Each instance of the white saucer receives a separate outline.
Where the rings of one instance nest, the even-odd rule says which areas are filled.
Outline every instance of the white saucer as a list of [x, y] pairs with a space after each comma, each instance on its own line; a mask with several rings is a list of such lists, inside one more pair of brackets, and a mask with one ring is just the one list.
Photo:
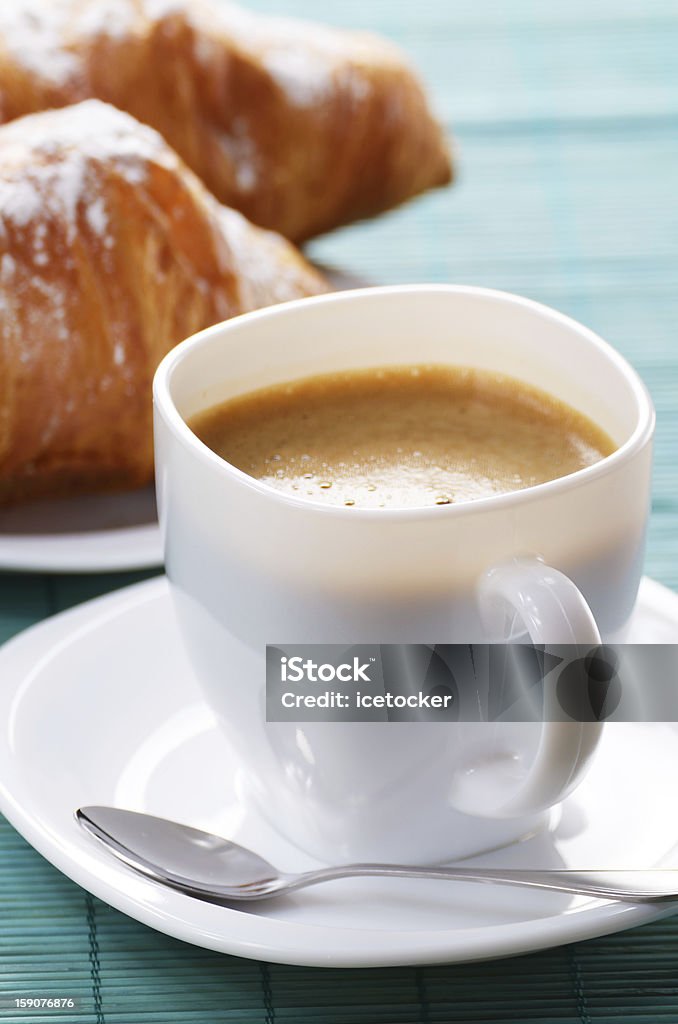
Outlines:
[[[194, 900], [139, 877], [113, 859], [78, 828], [72, 814], [78, 805], [110, 803], [163, 815], [227, 835], [258, 850], [283, 869], [304, 869], [314, 861], [281, 838], [242, 803], [232, 758], [198, 690], [178, 640], [165, 579], [155, 579], [90, 602], [32, 628], [0, 649], [0, 810], [37, 850], [72, 879], [121, 911], [163, 932], [205, 947], [247, 957], [301, 965], [369, 966], [460, 961], [506, 956], [616, 931], [651, 920], [668, 911], [486, 886], [368, 879], [330, 883], [277, 901], [236, 910]], [[678, 724], [608, 724], [599, 756], [584, 783], [540, 836], [484, 858], [485, 862], [503, 865], [640, 866], [678, 864], [675, 780], [678, 770]], [[644, 580], [631, 639], [635, 642], [678, 642], [678, 596], [650, 580]]]
[[18, 571], [59, 572], [94, 572], [123, 571], [161, 566], [163, 562], [162, 548], [153, 488], [148, 488], [120, 494], [93, 495], [41, 501], [0, 510], [0, 569]]

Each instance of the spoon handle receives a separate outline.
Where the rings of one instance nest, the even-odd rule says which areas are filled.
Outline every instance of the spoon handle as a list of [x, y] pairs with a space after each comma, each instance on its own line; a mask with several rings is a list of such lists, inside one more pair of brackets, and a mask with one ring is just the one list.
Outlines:
[[461, 867], [427, 867], [365, 863], [325, 868], [295, 876], [289, 876], [285, 887], [287, 891], [332, 880], [351, 877], [371, 876], [437, 879], [507, 885], [638, 903], [670, 902], [678, 899], [678, 869], [622, 870], [586, 871], [567, 869], [484, 869]]

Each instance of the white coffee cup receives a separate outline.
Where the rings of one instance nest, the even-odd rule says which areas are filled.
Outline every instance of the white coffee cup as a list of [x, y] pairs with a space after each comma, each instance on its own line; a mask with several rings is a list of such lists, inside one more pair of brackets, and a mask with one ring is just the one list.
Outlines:
[[[252, 800], [281, 832], [323, 860], [365, 859], [428, 862], [463, 856], [522, 836], [575, 787], [587, 767], [600, 735], [598, 723], [495, 724], [481, 723], [266, 723], [265, 718], [265, 645], [307, 643], [468, 643], [502, 639], [497, 624], [508, 607], [518, 614], [534, 643], [593, 643], [623, 640], [635, 602], [641, 571], [649, 503], [654, 415], [651, 400], [637, 374], [618, 353], [582, 325], [529, 300], [486, 289], [433, 285], [366, 289], [292, 302], [239, 317], [206, 330], [178, 346], [164, 359], [155, 376], [156, 477], [167, 570], [183, 636], [202, 686], [239, 757]], [[506, 374], [543, 389], [594, 419], [619, 446], [611, 456], [574, 474], [519, 491], [456, 505], [401, 510], [330, 507], [282, 493], [234, 468], [208, 449], [186, 425], [194, 414], [241, 393], [319, 373], [377, 366], [424, 363], [466, 365]]]

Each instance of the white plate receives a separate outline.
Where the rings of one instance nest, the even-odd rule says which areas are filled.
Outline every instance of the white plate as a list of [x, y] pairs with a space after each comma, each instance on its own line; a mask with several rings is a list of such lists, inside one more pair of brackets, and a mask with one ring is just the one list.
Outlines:
[[[615, 931], [655, 919], [667, 910], [468, 884], [394, 880], [344, 880], [249, 908], [232, 909], [188, 898], [132, 873], [86, 836], [75, 823], [72, 812], [81, 804], [110, 803], [163, 815], [221, 833], [260, 851], [283, 869], [305, 869], [315, 862], [277, 834], [243, 804], [232, 757], [199, 693], [177, 637], [165, 579], [154, 579], [86, 604], [35, 626], [0, 649], [0, 809], [35, 848], [72, 879], [121, 911], [163, 932], [205, 947], [247, 957], [301, 965], [369, 966], [460, 961], [506, 956]], [[505, 865], [627, 866], [678, 865], [675, 781], [678, 771], [678, 725], [654, 724], [608, 724], [598, 757], [584, 783], [540, 835], [484, 858], [484, 862]], [[636, 642], [678, 642], [678, 597], [652, 581], [644, 580], [632, 638]]]
[[157, 521], [154, 490], [150, 487], [128, 493], [95, 495], [41, 501], [0, 510], [0, 569], [18, 571], [61, 572], [93, 572], [122, 571], [160, 566], [163, 560], [160, 532]]

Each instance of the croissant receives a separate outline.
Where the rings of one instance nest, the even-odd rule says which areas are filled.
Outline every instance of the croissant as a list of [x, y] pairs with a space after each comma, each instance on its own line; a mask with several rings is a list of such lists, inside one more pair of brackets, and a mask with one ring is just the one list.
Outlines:
[[4, 0], [0, 6], [0, 121], [93, 97], [107, 101], [157, 129], [219, 199], [244, 213], [252, 222], [277, 231], [298, 242], [348, 222], [384, 211], [427, 189], [448, 183], [451, 173], [449, 152], [440, 127], [431, 115], [423, 89], [398, 49], [375, 36], [249, 13], [231, 4], [210, 5], [204, 0]]
[[156, 132], [106, 104], [93, 100], [61, 110], [28, 116], [0, 128], [0, 504], [40, 496], [138, 486], [150, 480], [153, 470], [151, 384], [157, 363], [176, 342], [213, 323], [260, 306], [327, 290], [325, 282], [284, 238], [251, 226], [241, 215], [220, 205]]

